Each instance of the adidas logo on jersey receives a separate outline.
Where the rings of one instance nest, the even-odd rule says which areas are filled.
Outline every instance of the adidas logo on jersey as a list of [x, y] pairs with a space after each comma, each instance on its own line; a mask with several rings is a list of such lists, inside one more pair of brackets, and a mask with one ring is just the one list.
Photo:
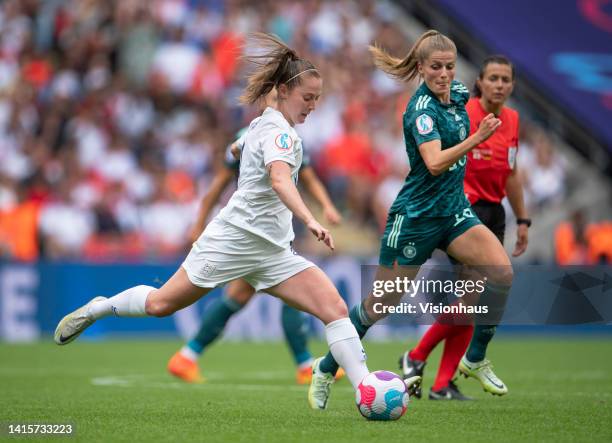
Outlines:
[[425, 95], [421, 95], [417, 100], [415, 107], [415, 110], [422, 110], [426, 108], [428, 108], [427, 107], [431, 100], [431, 96]]

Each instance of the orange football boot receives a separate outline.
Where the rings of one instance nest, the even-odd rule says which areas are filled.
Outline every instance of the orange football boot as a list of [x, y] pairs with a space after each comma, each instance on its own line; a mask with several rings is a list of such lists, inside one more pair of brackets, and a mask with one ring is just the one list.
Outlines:
[[340, 367], [336, 373], [335, 378], [336, 382], [345, 376], [345, 372], [343, 368]]
[[178, 351], [170, 359], [167, 366], [168, 372], [174, 376], [179, 378], [188, 383], [201, 383], [205, 382], [205, 378], [201, 374], [198, 363], [187, 358]]
[[[308, 367], [298, 368], [296, 372], [296, 380], [297, 384], [302, 385], [310, 384], [312, 377], [312, 366], [306, 366]], [[345, 376], [345, 371], [341, 368], [339, 368], [335, 376], [335, 380], [337, 381]]]
[[305, 385], [310, 384], [312, 377], [312, 368], [311, 366], [307, 366], [305, 367], [298, 367], [296, 373], [296, 380], [297, 384], [301, 385]]

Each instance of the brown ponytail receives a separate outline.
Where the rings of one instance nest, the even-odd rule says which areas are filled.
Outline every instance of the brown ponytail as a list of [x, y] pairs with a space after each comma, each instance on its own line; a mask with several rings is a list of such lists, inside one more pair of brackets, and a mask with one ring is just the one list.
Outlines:
[[255, 70], [247, 77], [247, 85], [239, 100], [244, 104], [252, 104], [267, 94], [275, 87], [281, 84], [285, 84], [290, 88], [300, 84], [302, 74], [306, 73], [320, 78], [319, 72], [311, 62], [300, 58], [296, 52], [285, 44], [276, 36], [263, 33], [254, 33], [249, 38], [249, 42], [258, 48], [263, 49], [263, 53], [242, 56], [245, 60], [255, 65]]
[[429, 30], [420, 36], [408, 53], [402, 60], [391, 55], [381, 48], [375, 45], [368, 46], [372, 55], [374, 63], [378, 68], [395, 78], [402, 81], [409, 81], [415, 78], [418, 74], [418, 63], [423, 63], [434, 51], [448, 51], [457, 52], [454, 42], [446, 36], [435, 30]]

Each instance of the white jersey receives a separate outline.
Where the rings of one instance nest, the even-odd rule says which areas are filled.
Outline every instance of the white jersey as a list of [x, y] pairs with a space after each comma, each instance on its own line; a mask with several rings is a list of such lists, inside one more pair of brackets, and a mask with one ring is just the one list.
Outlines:
[[272, 188], [267, 168], [271, 162], [280, 160], [290, 164], [292, 179], [297, 183], [298, 172], [302, 162], [302, 143], [296, 132], [278, 110], [268, 107], [261, 116], [252, 121], [244, 137], [244, 146], [241, 153], [238, 187], [225, 208], [221, 210], [218, 216], [221, 220], [248, 231], [282, 248], [287, 248], [294, 237], [292, 225], [292, 214]]

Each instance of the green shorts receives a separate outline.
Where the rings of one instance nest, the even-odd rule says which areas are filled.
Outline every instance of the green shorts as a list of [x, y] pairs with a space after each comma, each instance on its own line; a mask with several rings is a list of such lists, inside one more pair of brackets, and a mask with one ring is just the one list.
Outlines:
[[382, 238], [379, 260], [379, 265], [392, 266], [396, 262], [400, 265], [421, 265], [430, 257], [437, 247], [445, 252], [452, 241], [472, 227], [482, 223], [469, 206], [454, 216], [440, 217], [429, 217], [409, 218], [399, 213], [389, 213], [384, 234]]

